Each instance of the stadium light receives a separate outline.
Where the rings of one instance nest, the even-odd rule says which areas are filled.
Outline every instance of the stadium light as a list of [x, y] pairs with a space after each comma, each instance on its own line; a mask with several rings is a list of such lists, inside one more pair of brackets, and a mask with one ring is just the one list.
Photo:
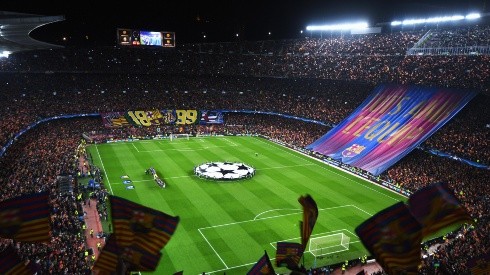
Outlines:
[[306, 30], [313, 31], [334, 31], [338, 30], [340, 31], [344, 30], [361, 29], [368, 28], [368, 23], [366, 22], [359, 22], [357, 23], [347, 23], [343, 24], [323, 25], [314, 25], [308, 26], [307, 25]]
[[481, 17], [482, 16], [478, 13], [471, 13], [467, 15], [466, 14], [465, 19], [470, 20], [477, 19]]
[[444, 16], [440, 17], [434, 17], [419, 19], [408, 19], [401, 21], [392, 21], [391, 24], [392, 26], [405, 25], [411, 25], [427, 23], [432, 23], [451, 22], [458, 21], [466, 19], [469, 20], [480, 18], [482, 16], [478, 13], [471, 13], [465, 16], [461, 15]]
[[2, 51], [4, 52], [0, 53], [0, 58], [4, 57], [7, 58], [8, 58], [11, 53], [10, 51]]

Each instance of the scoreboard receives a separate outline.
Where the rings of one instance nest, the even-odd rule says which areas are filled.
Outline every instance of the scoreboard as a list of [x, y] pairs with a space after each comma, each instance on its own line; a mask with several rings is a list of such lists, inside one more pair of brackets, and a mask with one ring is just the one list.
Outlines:
[[148, 46], [171, 47], [175, 47], [175, 32], [160, 31], [160, 32], [155, 31], [151, 31], [132, 29], [117, 29], [117, 40], [119, 45], [126, 46]]

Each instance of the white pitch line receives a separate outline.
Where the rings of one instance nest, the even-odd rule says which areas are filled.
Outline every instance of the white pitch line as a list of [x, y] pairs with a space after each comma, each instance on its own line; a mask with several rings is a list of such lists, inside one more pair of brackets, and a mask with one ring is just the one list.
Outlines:
[[[275, 169], [280, 169], [294, 167], [305, 166], [316, 165], [314, 164], [308, 164], [304, 165], [286, 166], [270, 167], [258, 169], [256, 169], [257, 171]], [[182, 176], [165, 177], [162, 179], [172, 179], [185, 178], [194, 177], [194, 175], [184, 175]], [[131, 181], [134, 182], [139, 182], [154, 181], [152, 180], [141, 180], [137, 181]], [[273, 210], [268, 210], [271, 211]]]
[[292, 165], [287, 166], [273, 167], [268, 167], [257, 169], [255, 170], [266, 170], [284, 168], [300, 167], [309, 166], [313, 166], [317, 164], [311, 163], [308, 164]]
[[[189, 175], [183, 175], [185, 176], [181, 176], [167, 177], [162, 178], [164, 179], [174, 179], [181, 178], [194, 177]], [[143, 182], [154, 181], [153, 179], [149, 179], [145, 180], [134, 180], [134, 181], [132, 180], [133, 183]]]
[[[253, 265], [257, 262], [251, 262], [253, 263], [244, 264], [236, 266], [229, 267], [229, 268], [217, 270], [206, 272], [204, 273], [207, 274], [212, 274], [218, 272], [224, 271], [237, 268], [246, 266], [250, 265]], [[276, 258], [270, 258], [271, 262]], [[201, 274], [203, 273], [199, 273], [199, 275]]]
[[[256, 219], [248, 220], [237, 222], [230, 223], [212, 226], [204, 227], [198, 229], [198, 230], [205, 229], [215, 228], [220, 227], [238, 224], [244, 223], [257, 221], [260, 220], [265, 220], [280, 217], [294, 215], [301, 213], [302, 212], [297, 212], [299, 213], [294, 213], [279, 215], [268, 217]], [[353, 205], [344, 205], [342, 206], [331, 207], [327, 208], [319, 209], [319, 211], [321, 211], [339, 208], [348, 207]]]
[[230, 143], [234, 146], [239, 146], [237, 144], [232, 141], [231, 142], [228, 138], [224, 138], [224, 140]]
[[[205, 272], [207, 274], [212, 274], [214, 273], [228, 270], [241, 267], [255, 264], [255, 262], [251, 263], [250, 263], [234, 266], [230, 267], [226, 269], [223, 269]], [[351, 232], [347, 229], [340, 229], [338, 230], [334, 230], [326, 232], [321, 233], [313, 234], [310, 236], [312, 237], [320, 235], [325, 235], [325, 233], [331, 233], [343, 231], [346, 231], [350, 233], [354, 236], [357, 236]], [[295, 238], [292, 238], [284, 240], [280, 240], [283, 241], [289, 241], [299, 239], [299, 237]], [[271, 248], [276, 249], [276, 246], [273, 244], [275, 243], [268, 243], [273, 247]], [[362, 241], [353, 241], [348, 243], [351, 243], [349, 244], [355, 243], [359, 243]], [[271, 261], [275, 260], [275, 258], [270, 258]], [[309, 251], [304, 251], [311, 254], [313, 254]], [[201, 274], [200, 272], [199, 275]]]
[[228, 268], [228, 266], [227, 265], [214, 248], [205, 236], [201, 231], [202, 230], [198, 229], [199, 233], [201, 234], [204, 239], [215, 253], [224, 265], [226, 268], [227, 270]]
[[109, 182], [109, 178], [106, 171], [101, 157], [98, 149], [97, 144], [95, 144], [95, 147], [99, 158], [101, 162], [102, 168], [104, 172], [105, 176], [106, 179], [108, 184], [109, 184], [109, 188], [112, 195], [113, 193], [113, 192], [110, 181]]
[[369, 213], [366, 211], [354, 205], [352, 205], [352, 206], [365, 213], [370, 216], [373, 216], [373, 214]]
[[131, 143], [134, 148], [135, 148], [137, 152], [140, 152], [138, 148], [135, 146], [133, 142]]
[[[350, 231], [350, 230], [343, 228], [344, 229], [333, 230], [325, 232], [313, 234], [310, 235], [310, 237], [320, 236], [322, 235], [329, 234], [337, 232], [341, 232], [345, 231], [350, 233], [352, 237], [358, 238], [358, 236]], [[284, 239], [276, 242], [293, 241], [299, 239], [300, 239], [300, 237], [296, 237], [294, 238]], [[277, 248], [273, 245], [275, 243], [273, 242], [271, 243], [270, 244], [275, 248], [273, 249]]]
[[161, 149], [155, 150], [137, 151], [140, 152], [155, 152], [172, 151], [185, 152], [198, 151], [211, 149], [216, 148], [236, 147], [239, 145], [225, 145], [223, 146], [209, 146], [198, 148], [179, 148]]
[[301, 211], [301, 209], [296, 209], [298, 208], [292, 209], [293, 208], [289, 209], [285, 208], [287, 209], [273, 209], [262, 212], [255, 216], [253, 220], [255, 220], [261, 215], [269, 212], [283, 210], [288, 210]]
[[190, 176], [192, 175], [183, 175], [185, 176], [180, 176], [168, 177], [164, 177], [164, 179], [172, 179], [185, 178], [192, 177], [195, 175]]
[[146, 180], [140, 180], [132, 181], [132, 183], [144, 182], [153, 181], [155, 181], [153, 179], [150, 179]]
[[[220, 227], [229, 225], [233, 225], [248, 222], [257, 221], [255, 217], [254, 220], [250, 220], [239, 222], [225, 224], [219, 225], [200, 228], [198, 230], [201, 235], [202, 235], [213, 250], [218, 256], [222, 262], [226, 265], [223, 260], [216, 251], [210, 243], [205, 237], [201, 230], [212, 228]], [[325, 235], [325, 233], [332, 233], [346, 231], [352, 236], [357, 238], [357, 235], [347, 229], [340, 229], [338, 230], [334, 230], [326, 232], [318, 233], [310, 235], [313, 237], [321, 235]], [[223, 269], [206, 272], [206, 274], [211, 274], [232, 269], [250, 265], [255, 264], [256, 263], [250, 263], [229, 267]], [[327, 210], [331, 209], [347, 207], [353, 207], [371, 216], [372, 215], [365, 211], [354, 205], [344, 205], [335, 207], [319, 209], [319, 211]], [[259, 219], [257, 220], [262, 220], [279, 217], [292, 215], [295, 214], [300, 214], [298, 213], [290, 213], [292, 214], [287, 214], [270, 217]], [[279, 210], [299, 210], [297, 209], [274, 209], [272, 210], [265, 211], [258, 215], [272, 211]], [[281, 241], [289, 241], [299, 239], [297, 236], [296, 238], [292, 238], [283, 240]], [[274, 249], [276, 248], [273, 243], [269, 243]], [[349, 243], [358, 243], [362, 241], [353, 241]], [[276, 258], [271, 258], [272, 261]], [[308, 252], [310, 251], [305, 251]]]

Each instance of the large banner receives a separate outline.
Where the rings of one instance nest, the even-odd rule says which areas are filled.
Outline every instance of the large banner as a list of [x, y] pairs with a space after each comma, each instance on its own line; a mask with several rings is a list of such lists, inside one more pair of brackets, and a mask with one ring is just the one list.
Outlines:
[[431, 88], [415, 86], [388, 84], [377, 86], [372, 93], [352, 114], [323, 136], [306, 147], [309, 149], [345, 163], [365, 170], [376, 176], [380, 174], [407, 154], [441, 127], [466, 105], [477, 93], [459, 91], [442, 88]]
[[212, 124], [222, 124], [224, 123], [223, 114], [221, 111], [211, 110], [201, 110], [200, 112], [201, 116], [199, 124], [203, 125]]
[[158, 110], [141, 110], [121, 112], [116, 112], [102, 113], [100, 114], [102, 118], [104, 126], [109, 127], [138, 126], [138, 127], [145, 126], [143, 127], [163, 125], [187, 125], [200, 123], [200, 114], [198, 110], [190, 109], [172, 109]]
[[101, 118], [103, 123], [105, 127], [117, 127], [130, 126], [130, 124], [127, 120], [125, 116], [126, 112], [110, 112], [108, 113], [100, 113]]

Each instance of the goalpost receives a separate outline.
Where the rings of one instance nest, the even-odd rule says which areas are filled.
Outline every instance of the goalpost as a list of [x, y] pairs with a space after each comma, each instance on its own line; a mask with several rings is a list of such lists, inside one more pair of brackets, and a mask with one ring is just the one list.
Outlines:
[[175, 139], [184, 139], [189, 140], [190, 135], [188, 134], [170, 134], [169, 139], [170, 137], [170, 141], [173, 141]]
[[319, 237], [310, 238], [309, 251], [315, 258], [326, 255], [340, 252], [344, 251], [349, 250], [350, 237], [349, 237], [343, 233], [338, 233]]

